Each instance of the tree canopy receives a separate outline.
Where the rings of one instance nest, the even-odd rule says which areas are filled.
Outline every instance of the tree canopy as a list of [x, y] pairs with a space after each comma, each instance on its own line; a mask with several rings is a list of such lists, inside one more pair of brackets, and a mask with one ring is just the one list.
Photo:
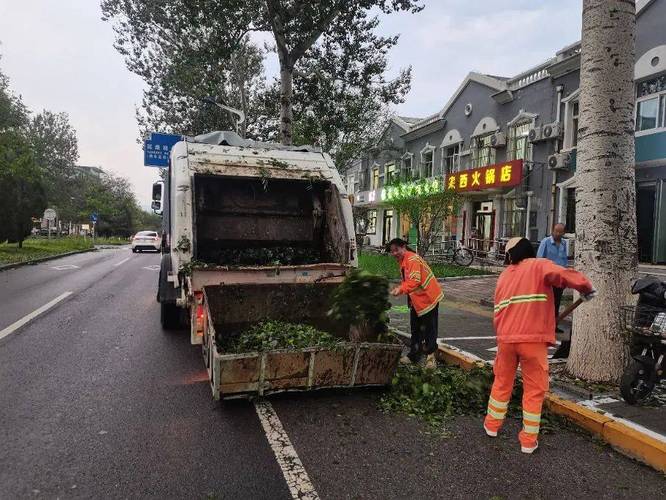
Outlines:
[[[152, 119], [140, 121], [144, 131], [150, 128], [187, 133], [193, 126], [192, 116], [209, 116], [197, 122], [202, 126], [230, 127], [224, 120], [212, 120], [198, 101], [204, 95], [212, 95], [229, 104], [246, 110], [248, 115], [248, 135], [256, 139], [306, 142], [320, 145], [335, 156], [338, 166], [354, 155], [354, 146], [361, 143], [376, 127], [376, 121], [385, 114], [387, 106], [401, 102], [409, 89], [411, 72], [408, 67], [391, 80], [387, 78], [387, 55], [399, 38], [379, 36], [376, 32], [380, 20], [373, 14], [380, 12], [419, 11], [423, 7], [416, 0], [321, 0], [304, 2], [300, 0], [197, 1], [169, 0], [148, 3], [141, 0], [101, 0], [104, 18], [112, 22], [116, 33], [116, 48], [124, 55], [129, 69], [143, 78], [147, 85], [140, 115]], [[275, 44], [267, 49], [276, 51], [280, 65], [280, 78], [268, 83], [263, 80], [263, 51], [252, 45], [247, 36], [252, 31], [271, 32]]]

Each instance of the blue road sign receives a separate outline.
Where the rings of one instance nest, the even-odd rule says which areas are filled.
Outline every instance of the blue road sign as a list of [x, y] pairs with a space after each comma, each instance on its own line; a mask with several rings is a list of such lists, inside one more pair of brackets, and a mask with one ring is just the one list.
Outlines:
[[92, 213], [90, 216], [90, 218], [91, 222], [96, 223], [98, 219], [98, 217], [97, 213]]
[[151, 167], [168, 167], [170, 151], [174, 144], [184, 139], [182, 135], [177, 135], [157, 133], [153, 132], [148, 140], [144, 140], [144, 165]]

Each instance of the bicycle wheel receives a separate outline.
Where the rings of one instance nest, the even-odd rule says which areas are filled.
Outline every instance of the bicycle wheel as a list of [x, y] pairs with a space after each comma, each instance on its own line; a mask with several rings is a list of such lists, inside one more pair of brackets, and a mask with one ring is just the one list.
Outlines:
[[455, 250], [454, 254], [453, 259], [456, 264], [460, 266], [466, 267], [471, 265], [474, 259], [474, 256], [470, 249], [464, 248], [460, 248]]

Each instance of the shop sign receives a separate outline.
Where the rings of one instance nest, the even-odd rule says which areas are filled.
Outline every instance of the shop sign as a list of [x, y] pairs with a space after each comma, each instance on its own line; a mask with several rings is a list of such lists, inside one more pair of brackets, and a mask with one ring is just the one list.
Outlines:
[[506, 162], [449, 174], [447, 174], [446, 181], [446, 188], [458, 191], [477, 191], [496, 188], [512, 187], [520, 184], [522, 177], [523, 160], [514, 160]]
[[400, 184], [396, 186], [387, 186], [380, 191], [380, 201], [389, 202], [393, 200], [433, 194], [442, 191], [441, 177], [440, 179], [424, 179]]

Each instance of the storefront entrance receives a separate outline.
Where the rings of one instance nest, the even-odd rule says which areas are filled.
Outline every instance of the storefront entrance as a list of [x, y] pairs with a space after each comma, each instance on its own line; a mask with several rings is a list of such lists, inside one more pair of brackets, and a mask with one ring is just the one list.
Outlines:
[[393, 210], [387, 209], [385, 211], [384, 209], [383, 222], [382, 242], [385, 246], [392, 238], [393, 232], [394, 214]]
[[493, 244], [494, 235], [495, 213], [492, 201], [481, 201], [479, 202], [474, 202], [472, 223], [471, 240], [472, 248], [485, 252], [489, 251]]

